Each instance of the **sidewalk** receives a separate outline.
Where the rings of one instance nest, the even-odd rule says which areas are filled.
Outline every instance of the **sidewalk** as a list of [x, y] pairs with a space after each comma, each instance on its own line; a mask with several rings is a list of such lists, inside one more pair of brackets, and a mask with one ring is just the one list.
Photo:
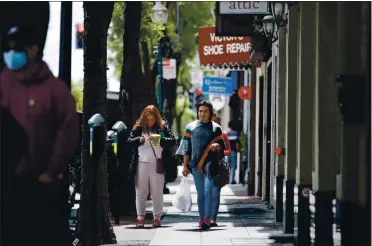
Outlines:
[[[219, 227], [210, 229], [209, 231], [200, 231], [197, 225], [199, 220], [197, 211], [195, 186], [192, 184], [192, 192], [193, 206], [191, 212], [185, 213], [180, 212], [172, 206], [172, 199], [177, 190], [181, 177], [174, 183], [168, 184], [170, 190], [170, 194], [164, 196], [164, 216], [162, 220], [162, 227], [155, 229], [151, 228], [151, 218], [152, 204], [149, 200], [147, 205], [148, 221], [145, 229], [135, 229], [135, 218], [126, 217], [121, 219], [121, 225], [114, 227], [117, 239], [119, 245], [258, 245], [293, 245], [277, 243], [269, 237], [280, 233], [274, 222], [272, 210], [266, 210], [265, 205], [261, 204], [260, 199], [255, 197], [246, 197], [247, 188], [240, 185], [230, 185], [223, 188], [221, 194], [221, 200], [220, 211], [218, 221]], [[192, 175], [187, 178], [192, 182]]]

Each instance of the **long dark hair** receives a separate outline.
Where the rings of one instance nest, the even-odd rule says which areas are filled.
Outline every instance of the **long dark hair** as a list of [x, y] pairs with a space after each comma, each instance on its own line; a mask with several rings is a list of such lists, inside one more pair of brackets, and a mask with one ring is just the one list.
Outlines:
[[199, 119], [198, 113], [199, 109], [201, 106], [205, 106], [209, 108], [210, 115], [209, 120], [211, 120], [213, 115], [213, 105], [208, 101], [204, 100], [200, 102], [197, 105], [197, 119]]

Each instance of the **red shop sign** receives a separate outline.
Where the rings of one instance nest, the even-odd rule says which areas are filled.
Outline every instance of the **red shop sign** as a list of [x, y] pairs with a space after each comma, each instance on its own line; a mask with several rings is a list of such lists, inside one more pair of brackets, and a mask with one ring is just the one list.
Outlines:
[[241, 86], [238, 90], [238, 95], [241, 100], [251, 100], [252, 94], [252, 87], [250, 86]]
[[233, 64], [234, 65], [242, 63], [248, 63], [251, 49], [252, 41], [251, 37], [226, 37], [216, 36], [214, 26], [208, 26], [204, 27], [200, 27], [198, 31], [199, 39], [199, 50], [200, 64], [204, 66], [213, 65]]

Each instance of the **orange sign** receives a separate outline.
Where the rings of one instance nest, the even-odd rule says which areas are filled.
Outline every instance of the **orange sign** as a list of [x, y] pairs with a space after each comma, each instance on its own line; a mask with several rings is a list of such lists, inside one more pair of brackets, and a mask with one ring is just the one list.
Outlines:
[[243, 86], [238, 89], [238, 95], [241, 100], [251, 100], [252, 94], [252, 87], [250, 86]]
[[199, 39], [199, 50], [200, 64], [205, 66], [210, 65], [221, 65], [226, 64], [230, 65], [231, 63], [234, 65], [249, 62], [249, 58], [250, 54], [252, 41], [250, 37], [226, 37], [216, 36], [214, 26], [207, 26], [205, 27], [200, 27], [198, 31]]

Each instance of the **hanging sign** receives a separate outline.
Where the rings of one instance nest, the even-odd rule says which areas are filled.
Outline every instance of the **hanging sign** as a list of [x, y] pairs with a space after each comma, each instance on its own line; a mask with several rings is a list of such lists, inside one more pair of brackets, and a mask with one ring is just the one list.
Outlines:
[[218, 111], [224, 108], [226, 103], [225, 100], [225, 96], [217, 95], [209, 95], [209, 101], [210, 101], [212, 105], [214, 110]]
[[218, 2], [219, 6], [219, 13], [222, 14], [266, 14], [268, 11], [268, 2], [266, 1], [220, 1], [222, 2]]
[[250, 86], [241, 86], [238, 91], [238, 95], [241, 100], [251, 100], [252, 94], [252, 87]]
[[230, 77], [204, 77], [203, 80], [202, 90], [203, 94], [222, 95], [224, 95], [231, 96], [234, 90], [234, 85], [236, 85], [236, 80]]
[[251, 37], [226, 37], [216, 36], [215, 32], [216, 28], [213, 26], [206, 26], [204, 27], [200, 27], [198, 31], [199, 47], [199, 51], [200, 65], [206, 66], [211, 65], [222, 65], [226, 64], [230, 65], [232, 64], [234, 65], [242, 63], [248, 63], [250, 55], [252, 44]]
[[307, 198], [311, 197], [310, 196], [311, 191], [310, 188], [305, 187], [305, 188], [302, 189], [301, 192], [302, 197]]
[[174, 79], [176, 79], [177, 74], [176, 73], [176, 60], [174, 59], [163, 58], [162, 67], [163, 74], [163, 78], [167, 80]]

